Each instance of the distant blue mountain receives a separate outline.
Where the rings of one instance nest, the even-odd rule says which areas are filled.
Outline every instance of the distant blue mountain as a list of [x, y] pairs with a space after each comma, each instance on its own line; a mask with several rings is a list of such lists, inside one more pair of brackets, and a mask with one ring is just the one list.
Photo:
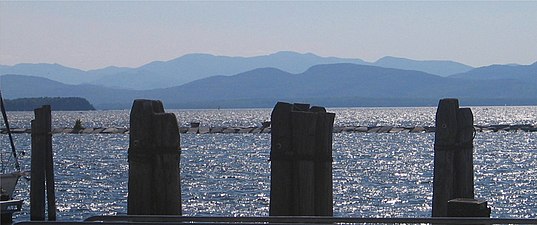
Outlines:
[[85, 98], [97, 108], [126, 108], [126, 103], [131, 101], [135, 98], [143, 97], [140, 92], [109, 88], [99, 86], [83, 84], [77, 85], [66, 84], [45, 78], [32, 76], [20, 75], [9, 75], [1, 75], [0, 80], [2, 91], [2, 96], [7, 99], [46, 97], [81, 97]]
[[456, 78], [475, 80], [515, 80], [523, 82], [528, 82], [533, 83], [537, 85], [537, 62], [530, 65], [494, 65], [477, 68], [467, 72], [453, 75], [449, 77]]
[[473, 67], [463, 64], [456, 62], [451, 61], [433, 60], [427, 60], [421, 61], [394, 57], [388, 56], [382, 58], [371, 64], [376, 66], [390, 68], [421, 71], [424, 72], [441, 76], [447, 76], [455, 74], [467, 72], [473, 69]]
[[[243, 99], [337, 99], [408, 99], [434, 99], [435, 103], [439, 98], [452, 97], [480, 99], [523, 99], [537, 97], [537, 88], [527, 85], [523, 82], [473, 81], [442, 77], [417, 71], [385, 68], [373, 66], [350, 64], [331, 64], [314, 66], [303, 73], [293, 74], [273, 68], [258, 69], [231, 76], [218, 76], [207, 78], [169, 89], [158, 90], [154, 97], [170, 102], [178, 102], [196, 101], [214, 102]], [[528, 87], [521, 92], [521, 86]], [[360, 105], [359, 101], [353, 104]]]
[[9, 74], [13, 74], [28, 75], [42, 77], [61, 82], [68, 84], [78, 84], [88, 82], [96, 78], [89, 75], [84, 71], [78, 69], [66, 67], [62, 66], [58, 64], [44, 64], [46, 63], [37, 64], [23, 63], [12, 66], [4, 66], [0, 67], [0, 75]]
[[110, 66], [105, 68], [100, 69], [92, 70], [86, 72], [95, 76], [96, 74], [98, 78], [99, 77], [107, 75], [112, 75], [127, 72], [134, 70], [133, 68], [123, 67]]
[[[204, 78], [174, 87], [149, 90], [128, 90], [91, 85], [68, 85], [42, 78], [17, 75], [5, 75], [0, 77], [5, 98], [40, 97], [82, 97], [88, 99], [97, 109], [124, 109], [130, 107], [135, 98], [161, 99], [167, 108], [206, 108], [229, 107], [271, 107], [278, 101], [305, 102], [327, 106], [435, 106], [440, 98], [459, 98], [464, 104], [479, 105], [537, 105], [537, 84], [523, 79], [475, 79], [444, 77], [413, 70], [405, 70], [347, 63], [314, 65], [302, 73], [291, 73], [275, 68], [260, 68], [229, 76], [220, 75]], [[518, 67], [506, 67], [518, 72]], [[527, 67], [534, 71], [534, 66]]]
[[107, 76], [93, 82], [93, 84], [116, 87], [121, 87], [131, 89], [150, 89], [176, 86], [207, 77], [217, 75], [231, 75], [259, 68], [268, 67], [274, 67], [292, 73], [299, 73], [314, 65], [321, 64], [346, 62], [351, 63], [366, 63], [358, 59], [347, 59], [331, 57], [320, 57], [313, 54], [303, 54], [292, 52], [279, 52], [271, 55], [248, 57], [239, 57], [217, 56], [206, 54], [190, 54], [165, 62], [159, 61], [153, 62], [140, 67], [133, 70]]
[[321, 64], [350, 63], [420, 71], [443, 76], [447, 74], [466, 72], [469, 67], [462, 64], [448, 61], [420, 61], [391, 57], [386, 57], [374, 63], [370, 63], [359, 59], [354, 59], [318, 56], [310, 53], [305, 54], [287, 51], [283, 51], [268, 55], [249, 57], [216, 56], [208, 54], [188, 54], [169, 61], [155, 61], [137, 68], [113, 67], [113, 66], [95, 70], [84, 71], [55, 64], [20, 64], [13, 66], [0, 66], [0, 74], [16, 74], [42, 77], [68, 84], [80, 84], [87, 83], [102, 86], [125, 89], [144, 90], [171, 87], [183, 84], [200, 79], [216, 75], [232, 75], [260, 68], [273, 67], [291, 73], [301, 73], [312, 66]]

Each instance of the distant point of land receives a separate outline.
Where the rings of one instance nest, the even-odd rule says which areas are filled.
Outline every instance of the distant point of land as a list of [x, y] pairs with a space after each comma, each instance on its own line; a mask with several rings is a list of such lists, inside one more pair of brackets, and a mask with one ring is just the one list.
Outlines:
[[10, 100], [8, 99], [5, 100], [6, 111], [31, 111], [44, 105], [50, 105], [52, 110], [59, 111], [79, 111], [96, 110], [90, 102], [84, 98], [76, 97], [41, 97], [39, 98], [19, 98]]

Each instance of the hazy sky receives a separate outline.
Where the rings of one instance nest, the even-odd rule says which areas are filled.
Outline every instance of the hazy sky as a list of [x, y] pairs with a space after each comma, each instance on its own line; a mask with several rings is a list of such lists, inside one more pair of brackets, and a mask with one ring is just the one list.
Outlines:
[[386, 55], [418, 59], [444, 59], [457, 61], [474, 66], [511, 63], [528, 64], [537, 61], [537, 1], [523, 2], [359, 2], [302, 2], [250, 2], [154, 2], [125, 1], [107, 2], [22, 2], [0, 1], [0, 65], [11, 65], [25, 62], [34, 63], [55, 63], [83, 69], [95, 69], [113, 65], [118, 66], [136, 67], [155, 60], [168, 60], [190, 53], [209, 53], [217, 55], [242, 56], [263, 55], [285, 50], [329, 56], [357, 58], [372, 62]]

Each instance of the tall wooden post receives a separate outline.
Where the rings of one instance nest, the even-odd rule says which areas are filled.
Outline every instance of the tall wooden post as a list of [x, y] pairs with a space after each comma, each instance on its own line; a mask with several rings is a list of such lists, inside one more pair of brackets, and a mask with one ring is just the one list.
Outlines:
[[51, 124], [51, 109], [49, 105], [44, 106], [34, 110], [35, 119], [31, 121], [32, 134], [31, 169], [30, 207], [30, 216], [31, 220], [41, 221], [45, 220], [45, 186], [46, 189], [48, 220], [52, 221], [56, 220], [55, 187], [54, 183], [53, 162]]
[[335, 114], [326, 112], [323, 107], [310, 107], [306, 104], [293, 104], [278, 102], [272, 113], [271, 128], [271, 196], [269, 214], [273, 216], [303, 216], [307, 215], [326, 216], [333, 216], [332, 171], [332, 130]]
[[40, 120], [35, 119], [31, 121], [32, 136], [31, 151], [31, 166], [30, 209], [30, 220], [43, 221], [45, 220], [45, 152], [43, 148], [45, 140], [42, 134], [44, 129], [43, 123], [40, 122]]
[[130, 115], [130, 138], [128, 154], [129, 163], [128, 208], [127, 210], [129, 215], [182, 215], [181, 202], [179, 170], [180, 144], [179, 130], [176, 118], [173, 113], [164, 113], [164, 109], [161, 101], [151, 100], [135, 100], [132, 107]]
[[333, 190], [332, 167], [332, 143], [333, 125], [335, 118], [335, 114], [326, 112], [325, 108], [321, 107], [312, 107], [310, 111], [315, 112], [317, 116], [315, 139], [315, 143], [316, 165], [314, 175], [315, 173], [315, 193], [321, 196], [315, 198], [315, 208], [316, 216], [333, 216]]
[[293, 108], [293, 104], [278, 102], [274, 108], [271, 115], [271, 151], [270, 155], [271, 165], [271, 182], [270, 197], [269, 214], [272, 216], [276, 216], [296, 214], [293, 210], [296, 203], [290, 199], [293, 195], [292, 191], [290, 190], [293, 186], [294, 175], [293, 171], [294, 163], [291, 159], [295, 156], [291, 144], [291, 112]]
[[458, 149], [454, 154], [454, 187], [453, 194], [455, 198], [467, 198], [474, 199], [474, 182], [473, 159], [473, 140], [474, 136], [473, 117], [471, 109], [467, 108], [460, 108], [457, 112], [457, 119], [458, 133], [457, 137]]
[[448, 215], [448, 201], [457, 198], [474, 198], [473, 147], [473, 137], [474, 133], [473, 126], [473, 116], [471, 110], [467, 108], [459, 109], [459, 104], [457, 99], [442, 99], [439, 103], [436, 115], [436, 127], [434, 149], [434, 168], [432, 217], [444, 217]]

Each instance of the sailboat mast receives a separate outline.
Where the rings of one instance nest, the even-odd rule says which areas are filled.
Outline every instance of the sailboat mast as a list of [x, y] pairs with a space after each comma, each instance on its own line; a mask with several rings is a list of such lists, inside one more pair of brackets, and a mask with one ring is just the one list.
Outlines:
[[20, 166], [18, 160], [16, 151], [12, 135], [9, 125], [9, 124], [5, 107], [3, 99], [0, 90], [0, 105], [1, 111], [4, 121], [7, 131], [9, 138], [13, 156], [15, 160], [15, 167], [17, 171], [20, 171]]

